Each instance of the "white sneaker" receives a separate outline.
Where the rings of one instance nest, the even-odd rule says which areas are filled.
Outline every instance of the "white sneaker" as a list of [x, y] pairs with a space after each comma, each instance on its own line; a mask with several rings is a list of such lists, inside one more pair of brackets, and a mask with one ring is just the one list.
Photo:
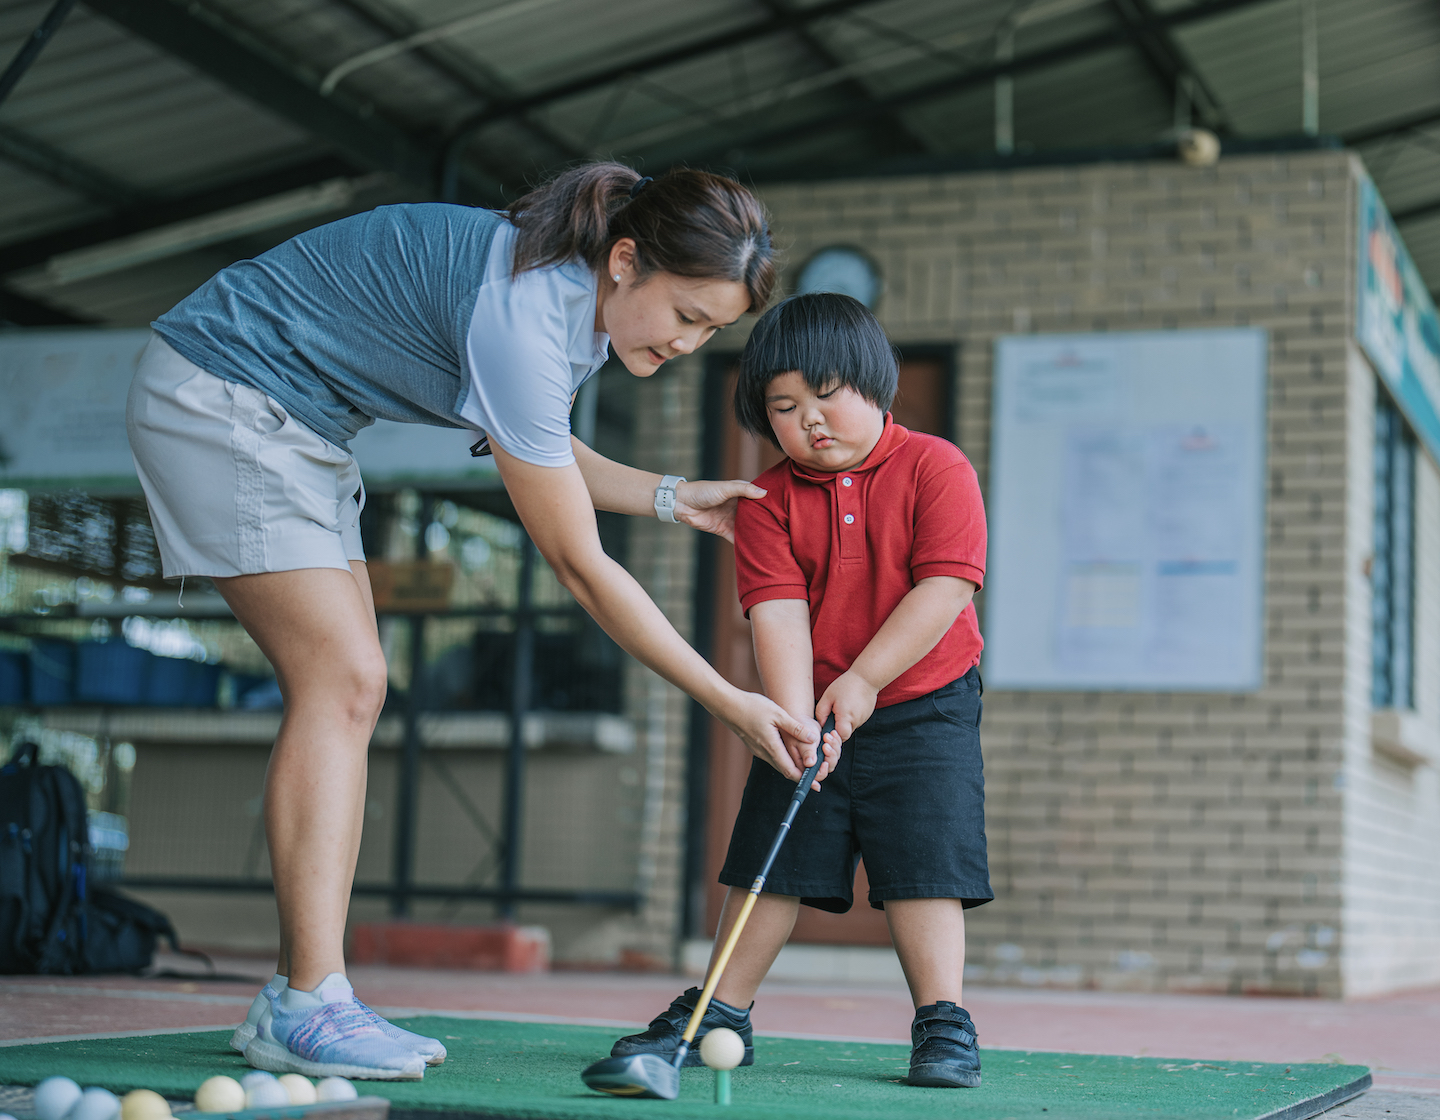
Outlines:
[[427, 1060], [389, 1035], [376, 1024], [377, 1016], [358, 1002], [348, 981], [341, 973], [331, 973], [310, 993], [288, 988], [262, 1010], [254, 1036], [243, 1051], [251, 1066], [275, 1073], [296, 1073], [313, 1077], [339, 1076], [351, 1079], [396, 1080], [422, 1080]]
[[439, 1040], [411, 1032], [395, 1025], [361, 1002], [360, 1006], [373, 1017], [379, 1029], [393, 1039], [425, 1058], [427, 1065], [432, 1066], [443, 1064], [447, 1056], [447, 1049]]
[[268, 1008], [270, 1001], [278, 997], [287, 987], [287, 978], [277, 973], [265, 985], [253, 1000], [244, 1022], [237, 1027], [229, 1042], [231, 1048], [243, 1054], [247, 1045], [255, 1037], [259, 1021], [264, 1011]]

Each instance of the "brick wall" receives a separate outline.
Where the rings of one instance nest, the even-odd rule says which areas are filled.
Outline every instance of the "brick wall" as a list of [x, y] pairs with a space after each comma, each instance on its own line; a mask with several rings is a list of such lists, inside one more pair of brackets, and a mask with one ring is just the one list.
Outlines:
[[1347, 730], [1359, 662], [1345, 640], [1358, 606], [1346, 552], [1348, 474], [1369, 470], [1347, 431], [1347, 362], [1354, 167], [1344, 152], [1228, 159], [1205, 171], [1163, 162], [770, 186], [762, 191], [793, 269], [825, 244], [858, 244], [878, 262], [886, 283], [878, 314], [897, 344], [951, 342], [959, 347], [956, 440], [987, 479], [992, 341], [1004, 333], [1258, 326], [1270, 331], [1266, 683], [1254, 694], [988, 692], [984, 730], [991, 868], [998, 899], [970, 915], [969, 962], [973, 975], [990, 981], [1176, 990], [1342, 992], [1342, 846], [1356, 822], [1341, 809], [1347, 757], [1359, 750]]

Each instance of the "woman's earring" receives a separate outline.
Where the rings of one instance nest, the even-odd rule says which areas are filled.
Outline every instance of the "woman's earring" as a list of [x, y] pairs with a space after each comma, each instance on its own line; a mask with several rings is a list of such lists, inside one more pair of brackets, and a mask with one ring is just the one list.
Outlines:
[[614, 274], [613, 279], [618, 284], [621, 280], [621, 274]]

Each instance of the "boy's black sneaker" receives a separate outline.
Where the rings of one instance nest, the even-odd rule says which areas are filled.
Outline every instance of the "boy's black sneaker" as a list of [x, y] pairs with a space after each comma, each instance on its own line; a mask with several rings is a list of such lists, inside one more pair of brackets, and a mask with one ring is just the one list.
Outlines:
[[967, 1012], [950, 1001], [940, 1001], [917, 1009], [912, 1025], [912, 1051], [907, 1081], [911, 1085], [930, 1087], [978, 1087], [982, 1081], [976, 1029]]
[[[652, 1020], [645, 1032], [621, 1038], [612, 1047], [612, 1056], [619, 1057], [643, 1053], [653, 1053], [668, 1060], [672, 1058], [701, 994], [701, 989], [692, 986], [672, 1002], [667, 1010]], [[729, 1028], [739, 1034], [745, 1045], [741, 1066], [754, 1065], [750, 1008], [740, 1009], [711, 998], [684, 1063], [685, 1067], [702, 1065], [698, 1044], [710, 1030], [721, 1027]]]

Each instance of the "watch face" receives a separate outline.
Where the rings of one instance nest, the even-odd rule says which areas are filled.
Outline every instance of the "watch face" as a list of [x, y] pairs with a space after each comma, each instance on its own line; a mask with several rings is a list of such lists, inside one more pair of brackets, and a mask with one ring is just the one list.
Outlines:
[[795, 293], [832, 292], [851, 296], [873, 310], [880, 291], [880, 279], [878, 271], [868, 257], [856, 249], [845, 247], [830, 247], [819, 251], [802, 267]]

